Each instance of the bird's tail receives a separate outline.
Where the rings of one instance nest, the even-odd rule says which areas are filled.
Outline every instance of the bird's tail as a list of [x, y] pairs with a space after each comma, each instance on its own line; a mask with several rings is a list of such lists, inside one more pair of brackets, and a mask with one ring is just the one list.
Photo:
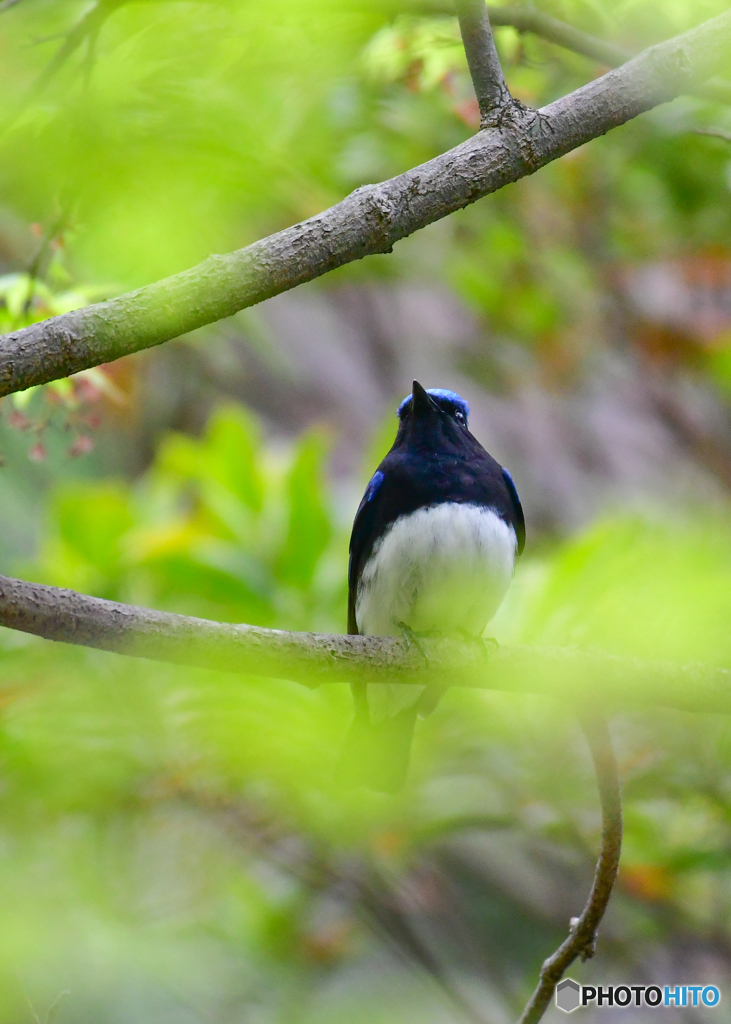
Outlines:
[[416, 703], [372, 724], [365, 693], [359, 695], [354, 688], [355, 716], [347, 735], [339, 760], [338, 775], [342, 782], [352, 786], [363, 785], [384, 793], [395, 793], [403, 787], [407, 777], [413, 736], [417, 715]]

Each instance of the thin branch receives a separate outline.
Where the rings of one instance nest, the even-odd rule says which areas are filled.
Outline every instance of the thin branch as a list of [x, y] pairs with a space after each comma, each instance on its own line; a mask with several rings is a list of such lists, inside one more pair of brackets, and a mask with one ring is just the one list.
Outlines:
[[[422, 969], [440, 986], [466, 1019], [475, 1024], [486, 1024], [484, 1015], [466, 998], [452, 980], [450, 973], [430, 945], [421, 928], [414, 926], [397, 890], [373, 864], [352, 879], [358, 892], [358, 907], [369, 927]], [[413, 896], [407, 901], [413, 904]]]
[[21, 308], [21, 315], [25, 316], [30, 310], [35, 296], [36, 286], [42, 270], [45, 259], [53, 242], [63, 231], [67, 220], [67, 211], [64, 207], [54, 222], [44, 235], [33, 258], [30, 263], [26, 272], [28, 276], [28, 291]]
[[507, 112], [513, 107], [514, 103], [505, 81], [493, 36], [485, 0], [456, 0], [456, 7], [463, 44], [480, 111], [480, 128], [500, 126]]
[[443, 155], [381, 184], [363, 186], [328, 211], [228, 255], [213, 255], [195, 268], [114, 299], [47, 320], [0, 337], [0, 396], [26, 389], [158, 344], [232, 314], [367, 255], [389, 252], [397, 241], [528, 174], [659, 104], [669, 101], [727, 65], [731, 23], [731, 10], [687, 33], [651, 48], [628, 63], [538, 111], [525, 110], [500, 129], [479, 133]]
[[596, 771], [602, 812], [602, 833], [600, 851], [592, 887], [588, 900], [579, 918], [572, 921], [570, 934], [553, 955], [544, 962], [537, 986], [517, 1024], [537, 1024], [547, 1009], [556, 986], [571, 963], [579, 956], [584, 960], [594, 955], [597, 929], [602, 919], [612, 893], [618, 870], [622, 843], [622, 814], [620, 781], [615, 757], [606, 721], [602, 718], [594, 716], [581, 721]]
[[253, 811], [240, 801], [192, 788], [176, 787], [174, 795], [197, 810], [210, 815], [244, 848], [266, 858], [269, 863], [314, 893], [346, 892], [349, 907], [367, 927], [385, 941], [407, 961], [425, 971], [473, 1024], [485, 1024], [484, 1019], [453, 984], [449, 971], [432, 950], [421, 929], [412, 925], [410, 912], [413, 906], [412, 894], [404, 901], [399, 885], [370, 859], [347, 857], [325, 858], [316, 845], [312, 848], [297, 835], [295, 843], [285, 841], [295, 837], [277, 822], [262, 817], [260, 807]]
[[631, 51], [591, 35], [530, 6], [491, 6], [486, 7], [493, 26], [512, 26], [520, 33], [531, 33], [569, 50], [598, 61], [612, 67], [618, 66], [631, 59], [634, 55]]
[[30, 99], [41, 93], [76, 50], [80, 47], [85, 40], [92, 40], [97, 36], [103, 24], [112, 13], [127, 0], [97, 0], [94, 6], [85, 13], [66, 35], [64, 41], [49, 63], [40, 74], [30, 90]]
[[[522, 34], [532, 34], [554, 44], [610, 67], [618, 67], [635, 56], [635, 52], [594, 36], [537, 9], [531, 5], [522, 6], [513, 4], [501, 6], [486, 5], [490, 21], [494, 27], [512, 27]], [[731, 83], [720, 78], [688, 90], [693, 94], [705, 99], [726, 104], [731, 104]], [[428, 6], [432, 10], [451, 14], [450, 0], [435, 0]], [[423, 6], [424, 0], [419, 0], [419, 7]]]
[[16, 5], [21, 1], [19, 0], [3, 0], [0, 3], [0, 13], [10, 9]]
[[[518, 32], [533, 34], [566, 49], [612, 67], [618, 67], [635, 57], [634, 52], [611, 42], [598, 38], [552, 16], [537, 10], [532, 5], [524, 7], [488, 7], [490, 21], [497, 26], [513, 26]], [[727, 104], [731, 103], [731, 83], [721, 80], [715, 80], [695, 87], [690, 92], [704, 99]]]
[[701, 664], [682, 665], [648, 661], [571, 648], [503, 646], [488, 655], [477, 645], [445, 640], [422, 640], [429, 665], [419, 652], [400, 638], [321, 634], [267, 629], [249, 625], [222, 623], [113, 602], [62, 589], [0, 576], [0, 625], [48, 639], [152, 660], [295, 681], [309, 687], [349, 681], [464, 687], [539, 694], [562, 699], [581, 709], [589, 703], [609, 709], [660, 706], [688, 711], [731, 713], [731, 671]]
[[694, 134], [717, 138], [727, 142], [731, 142], [731, 132], [725, 131], [721, 129], [708, 127], [708, 128], [698, 127], [690, 130]]

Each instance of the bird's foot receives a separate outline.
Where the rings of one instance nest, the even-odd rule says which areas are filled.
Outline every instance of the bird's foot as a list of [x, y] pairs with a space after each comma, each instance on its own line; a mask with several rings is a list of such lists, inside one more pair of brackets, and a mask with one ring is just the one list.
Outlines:
[[499, 642], [493, 637], [486, 637], [479, 635], [470, 634], [465, 631], [460, 631], [467, 642], [477, 645], [485, 655], [489, 655], [492, 649], [493, 652], [499, 649]]
[[402, 622], [398, 622], [397, 625], [400, 630], [409, 650], [412, 646], [417, 649], [424, 660], [425, 667], [429, 668], [429, 659], [420, 641], [419, 636], [409, 626]]

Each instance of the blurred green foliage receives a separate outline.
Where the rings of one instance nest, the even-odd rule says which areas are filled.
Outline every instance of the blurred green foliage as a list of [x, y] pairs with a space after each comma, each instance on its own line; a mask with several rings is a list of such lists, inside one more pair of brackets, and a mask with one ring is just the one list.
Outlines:
[[[0, 751], [5, 849], [0, 865], [4, 945], [0, 1001], [8, 1020], [21, 1013], [27, 995], [39, 1013], [62, 991], [70, 990], [53, 1012], [56, 1019], [124, 1019], [184, 1012], [194, 1020], [221, 1013], [286, 1021], [437, 1020], [450, 1004], [448, 989], [436, 998], [417, 967], [390, 960], [389, 948], [414, 956], [394, 913], [405, 914], [418, 936], [444, 927], [437, 958], [449, 978], [465, 941], [481, 952], [469, 968], [471, 996], [490, 1020], [502, 1020], [493, 999], [515, 1013], [543, 956], [564, 931], [564, 904], [576, 911], [599, 837], [595, 787], [580, 735], [570, 713], [552, 701], [454, 689], [419, 727], [410, 784], [397, 798], [338, 788], [332, 770], [350, 715], [350, 697], [344, 685], [311, 691], [295, 683], [191, 670], [47, 644], [3, 631]], [[150, 470], [134, 485], [106, 481], [59, 485], [48, 504], [47, 538], [35, 566], [21, 567], [34, 579], [199, 615], [297, 628], [341, 629], [345, 603], [346, 544], [322, 475], [323, 438], [306, 434], [290, 451], [270, 446], [247, 411], [230, 406], [215, 413], [199, 441], [174, 433], [164, 441]], [[728, 663], [731, 538], [726, 520], [707, 518], [693, 522], [609, 519], [546, 557], [525, 561], [494, 627], [502, 642], [575, 643], [643, 657]], [[655, 711], [615, 717], [613, 724], [624, 779], [627, 831], [622, 879], [598, 968], [575, 968], [583, 978], [621, 968], [626, 949], [641, 959], [666, 932], [668, 914], [681, 934], [728, 934], [731, 732], [726, 721]], [[571, 866], [563, 884], [554, 873], [567, 857]], [[557, 906], [545, 907], [546, 886]]]
[[212, 618], [296, 629], [340, 628], [345, 595], [341, 566], [347, 556], [343, 537], [335, 537], [326, 503], [327, 487], [322, 468], [328, 445], [322, 433], [305, 434], [293, 452], [285, 453], [263, 444], [260, 425], [241, 408], [231, 407], [218, 410], [200, 440], [174, 433], [162, 445], [152, 466], [139, 481], [70, 482], [60, 485], [49, 503], [49, 522], [37, 564], [24, 569], [49, 582], [112, 599], [131, 601]]
[[54, 291], [50, 285], [33, 277], [27, 273], [15, 273], [0, 277], [0, 330], [4, 333], [19, 329], [31, 323], [77, 309], [90, 303], [94, 298], [92, 290], [87, 289]]
[[[211, 253], [233, 249], [334, 203], [350, 188], [397, 173], [465, 139], [474, 128], [470, 84], [454, 18], [429, 13], [429, 4], [411, 1], [408, 14], [392, 0], [274, 0], [242, 4], [226, 0], [181, 5], [173, 0], [111, 4], [97, 34], [86, 35], [47, 81], [43, 76], [88, 8], [73, 0], [23, 0], [2, 15], [3, 65], [0, 71], [0, 191], [17, 215], [49, 228], [63, 211], [69, 234], [68, 269], [79, 282], [124, 289], [182, 269]], [[577, 318], [586, 302], [586, 246], [601, 243], [605, 260], [647, 258], [692, 245], [725, 244], [729, 233], [728, 144], [688, 133], [694, 125], [728, 123], [727, 111], [698, 100], [686, 99], [649, 115], [452, 220], [429, 273], [449, 280], [500, 327], [531, 343]], [[579, 0], [555, 0], [544, 8], [575, 26], [635, 49], [683, 30], [725, 9], [722, 0], [656, 5], [610, 0], [600, 5]], [[503, 27], [496, 34], [511, 88], [526, 102], [539, 106], [583, 83], [598, 71], [594, 62]], [[403, 243], [392, 260], [375, 259], [342, 274], [425, 275]]]
[[530, 621], [524, 624], [526, 635], [541, 643], [587, 647], [643, 658], [683, 662], [700, 661], [728, 665], [731, 660], [731, 636], [727, 627], [731, 617], [731, 540], [724, 508], [715, 516], [706, 510], [685, 521], [653, 516], [613, 520], [601, 523], [556, 554], [552, 564], [550, 578], [540, 599], [530, 611]]

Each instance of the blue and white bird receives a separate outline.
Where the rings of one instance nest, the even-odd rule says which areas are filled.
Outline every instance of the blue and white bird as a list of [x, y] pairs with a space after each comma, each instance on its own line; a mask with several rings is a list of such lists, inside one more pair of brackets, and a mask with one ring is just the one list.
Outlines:
[[[436, 635], [479, 639], [501, 603], [511, 581], [517, 556], [522, 552], [525, 540], [524, 514], [512, 478], [468, 431], [468, 403], [452, 391], [424, 388], [414, 380], [412, 393], [398, 407], [399, 426], [395, 442], [371, 479], [356, 514], [350, 542], [348, 633], [366, 635]], [[406, 779], [415, 720], [426, 695], [421, 688], [406, 684], [354, 684], [355, 717], [341, 759], [341, 775], [348, 781], [390, 793], [399, 789]]]

